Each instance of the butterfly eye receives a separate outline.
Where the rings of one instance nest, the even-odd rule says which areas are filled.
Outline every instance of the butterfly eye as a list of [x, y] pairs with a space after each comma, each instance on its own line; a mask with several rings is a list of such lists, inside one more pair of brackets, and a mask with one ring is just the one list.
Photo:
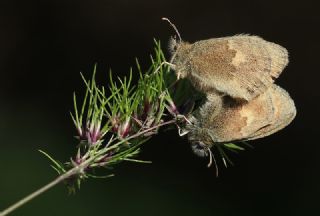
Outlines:
[[209, 153], [208, 152], [208, 147], [203, 143], [199, 141], [195, 141], [197, 142], [193, 142], [191, 145], [192, 150], [197, 156], [202, 157], [207, 157]]

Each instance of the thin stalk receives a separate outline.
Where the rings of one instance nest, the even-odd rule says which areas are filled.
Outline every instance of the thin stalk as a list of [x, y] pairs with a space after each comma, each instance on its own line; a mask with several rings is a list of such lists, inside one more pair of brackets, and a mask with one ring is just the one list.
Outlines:
[[[32, 193], [28, 195], [19, 201], [10, 206], [6, 209], [1, 212], [0, 211], [0, 216], [5, 216], [22, 206], [33, 199], [45, 192], [51, 188], [67, 179], [76, 174], [77, 174], [86, 167], [93, 161], [98, 157], [104, 154], [106, 152], [104, 151], [100, 151], [96, 156], [88, 159], [77, 166], [71, 169], [65, 173], [61, 175], [51, 182]], [[165, 122], [137, 133], [122, 140], [115, 144], [115, 145], [119, 145], [129, 140], [140, 136], [148, 132], [160, 127], [167, 125], [172, 124], [176, 122], [176, 120], [171, 120], [166, 122]]]
[[4, 216], [7, 215], [18, 208], [25, 204], [33, 199], [51, 188], [61, 182], [75, 174], [79, 168], [80, 167], [75, 167], [70, 170], [62, 175], [61, 175], [51, 182], [41, 188], [30, 194], [24, 198], [12, 205], [0, 213], [0, 216]]

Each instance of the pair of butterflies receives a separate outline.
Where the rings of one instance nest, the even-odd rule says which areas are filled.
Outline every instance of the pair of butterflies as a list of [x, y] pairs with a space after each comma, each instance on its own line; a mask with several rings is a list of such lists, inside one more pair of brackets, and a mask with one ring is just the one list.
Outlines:
[[289, 124], [294, 118], [296, 114], [296, 109], [293, 101], [286, 91], [273, 82], [281, 73], [288, 63], [288, 53], [285, 48], [277, 44], [267, 41], [257, 36], [237, 35], [231, 37], [215, 38], [196, 42], [192, 44], [186, 42], [173, 40], [171, 42], [172, 66], [178, 78], [187, 78], [196, 89], [206, 95], [206, 102], [192, 114], [187, 125], [188, 137], [195, 154], [202, 157], [211, 155], [210, 148], [218, 144], [234, 141], [243, 141], [261, 138], [277, 132]]

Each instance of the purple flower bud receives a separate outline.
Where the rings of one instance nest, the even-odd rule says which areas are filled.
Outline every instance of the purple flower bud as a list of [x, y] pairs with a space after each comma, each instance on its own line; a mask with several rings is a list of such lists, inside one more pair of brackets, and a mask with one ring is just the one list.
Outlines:
[[173, 115], [175, 115], [179, 114], [179, 112], [176, 106], [172, 100], [170, 99], [168, 99], [169, 105], [170, 106], [167, 106], [168, 111]]
[[93, 144], [97, 142], [101, 137], [100, 129], [101, 125], [99, 121], [98, 123], [95, 124], [92, 131], [91, 132], [91, 137]]
[[130, 118], [129, 118], [123, 123], [122, 123], [118, 129], [118, 135], [122, 138], [126, 137], [129, 133], [131, 128], [130, 122]]
[[82, 160], [80, 155], [77, 155], [74, 162], [79, 165], [80, 163], [81, 165]]
[[89, 130], [87, 130], [86, 133], [86, 138], [89, 144], [93, 143], [92, 142], [92, 140], [91, 135]]
[[86, 129], [83, 127], [79, 127], [77, 128], [78, 136], [77, 138], [81, 141], [82, 140], [87, 140], [86, 133]]

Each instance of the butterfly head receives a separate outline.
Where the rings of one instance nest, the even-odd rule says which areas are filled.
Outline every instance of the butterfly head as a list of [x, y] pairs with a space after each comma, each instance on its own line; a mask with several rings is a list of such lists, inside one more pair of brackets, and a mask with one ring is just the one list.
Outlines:
[[196, 120], [195, 124], [190, 125], [187, 127], [189, 132], [188, 135], [188, 139], [191, 144], [191, 148], [194, 153], [198, 156], [201, 157], [205, 157], [209, 156], [210, 150], [210, 149], [214, 144], [209, 132], [208, 129], [199, 127], [197, 124], [198, 123]]

